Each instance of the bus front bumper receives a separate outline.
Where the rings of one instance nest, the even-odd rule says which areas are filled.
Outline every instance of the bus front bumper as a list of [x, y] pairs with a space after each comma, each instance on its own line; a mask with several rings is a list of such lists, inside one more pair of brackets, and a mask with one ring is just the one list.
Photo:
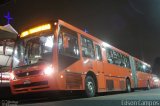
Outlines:
[[17, 94], [24, 93], [35, 92], [48, 91], [55, 90], [59, 89], [56, 82], [56, 78], [52, 77], [45, 76], [43, 75], [38, 75], [40, 76], [35, 76], [31, 77], [23, 78], [15, 80], [11, 80], [10, 82], [11, 90], [13, 94]]

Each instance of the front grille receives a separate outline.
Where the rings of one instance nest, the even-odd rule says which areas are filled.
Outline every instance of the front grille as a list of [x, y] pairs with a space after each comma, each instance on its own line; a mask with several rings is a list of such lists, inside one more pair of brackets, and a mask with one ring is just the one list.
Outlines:
[[33, 70], [35, 71], [26, 72], [15, 74], [19, 77], [23, 77], [27, 76], [40, 74], [41, 71], [39, 70]]
[[31, 87], [44, 85], [48, 85], [48, 81], [42, 81], [38, 82], [34, 82], [29, 84], [21, 84], [15, 85], [12, 87], [17, 88], [22, 88]]

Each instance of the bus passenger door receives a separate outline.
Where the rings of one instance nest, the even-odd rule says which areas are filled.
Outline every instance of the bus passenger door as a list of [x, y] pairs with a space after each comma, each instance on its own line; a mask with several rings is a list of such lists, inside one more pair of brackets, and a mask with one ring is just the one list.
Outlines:
[[103, 65], [102, 56], [101, 49], [99, 45], [95, 45], [95, 49], [96, 61], [96, 70], [98, 74], [98, 75], [97, 79], [99, 92], [103, 91], [105, 89], [105, 85], [104, 74]]

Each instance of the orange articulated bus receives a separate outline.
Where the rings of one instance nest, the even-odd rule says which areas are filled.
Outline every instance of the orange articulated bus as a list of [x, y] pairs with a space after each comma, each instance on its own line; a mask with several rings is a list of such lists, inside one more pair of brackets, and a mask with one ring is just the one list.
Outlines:
[[[83, 31], [61, 20], [59, 20], [53, 23], [49, 23], [39, 26], [35, 27], [23, 32], [20, 36], [20, 38], [15, 47], [13, 57], [11, 78], [10, 83], [11, 89], [13, 94], [21, 94], [30, 92], [53, 91], [83, 90], [85, 91], [88, 97], [93, 97], [97, 92], [120, 91], [124, 91], [131, 92], [131, 89], [142, 87], [148, 87], [148, 85], [141, 86], [137, 79], [138, 72], [136, 71], [135, 58], [124, 52], [114, 47]], [[150, 81], [147, 78], [146, 81]]]

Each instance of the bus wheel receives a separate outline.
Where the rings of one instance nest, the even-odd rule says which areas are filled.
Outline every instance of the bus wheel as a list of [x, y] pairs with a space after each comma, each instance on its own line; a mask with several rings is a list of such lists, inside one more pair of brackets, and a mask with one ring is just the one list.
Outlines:
[[128, 79], [126, 79], [126, 92], [129, 92], [127, 93], [131, 92], [131, 87], [130, 80]]
[[94, 97], [96, 93], [96, 88], [94, 79], [90, 76], [87, 76], [85, 80], [85, 92], [87, 97]]
[[147, 83], [147, 90], [150, 90], [150, 84], [148, 80]]

